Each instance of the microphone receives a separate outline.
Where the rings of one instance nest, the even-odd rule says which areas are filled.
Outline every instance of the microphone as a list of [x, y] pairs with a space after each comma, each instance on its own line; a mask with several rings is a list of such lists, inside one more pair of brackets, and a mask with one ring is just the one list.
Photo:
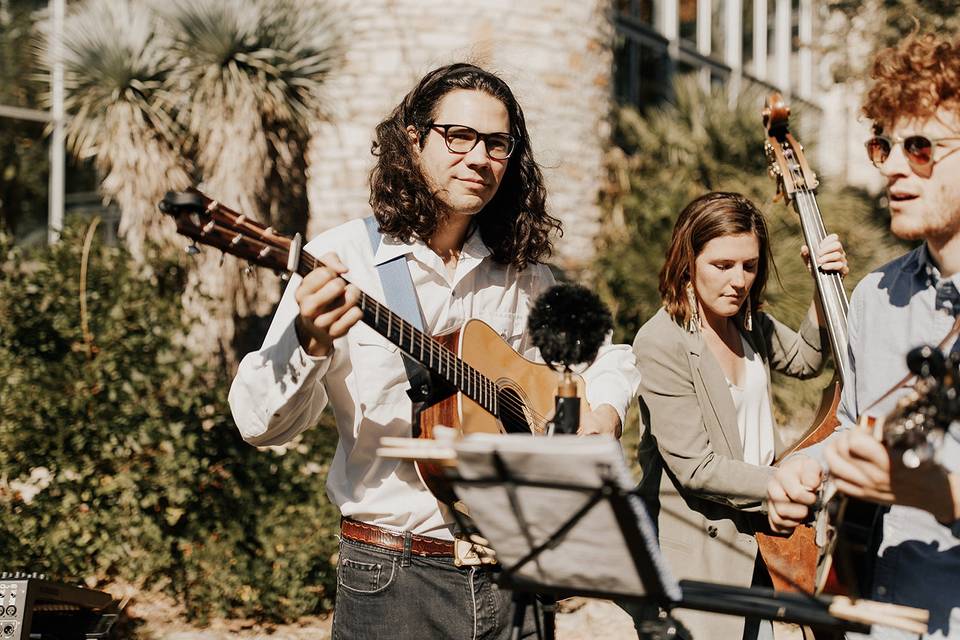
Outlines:
[[613, 327], [612, 316], [597, 294], [583, 286], [572, 284], [559, 284], [552, 287], [539, 297], [529, 314], [528, 327], [533, 343], [539, 350], [544, 360], [562, 376], [556, 395], [556, 409], [550, 428], [554, 433], [575, 434], [579, 426], [580, 403], [572, 370], [576, 365], [588, 364], [594, 360], [606, 336]]

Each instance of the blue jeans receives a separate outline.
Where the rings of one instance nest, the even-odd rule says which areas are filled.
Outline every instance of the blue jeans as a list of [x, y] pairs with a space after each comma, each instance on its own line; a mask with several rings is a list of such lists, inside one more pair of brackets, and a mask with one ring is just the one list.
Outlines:
[[[432, 638], [506, 640], [510, 638], [513, 619], [512, 592], [500, 589], [493, 581], [498, 571], [488, 567], [455, 567], [452, 558], [435, 558], [388, 550], [342, 538], [337, 571], [338, 583], [332, 633], [333, 640], [362, 638], [400, 640], [423, 640]], [[521, 637], [533, 637], [537, 633], [532, 611], [527, 609]]]

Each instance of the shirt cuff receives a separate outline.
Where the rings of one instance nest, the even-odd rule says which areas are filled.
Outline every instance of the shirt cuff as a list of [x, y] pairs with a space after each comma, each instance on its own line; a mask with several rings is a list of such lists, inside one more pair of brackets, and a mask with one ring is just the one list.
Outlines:
[[[275, 354], [287, 362], [287, 370], [295, 379], [298, 374], [315, 374], [324, 375], [329, 368], [335, 348], [333, 345], [327, 354], [322, 356], [313, 356], [307, 352], [300, 342], [296, 329], [296, 323], [294, 319], [283, 333], [278, 343], [272, 348], [276, 350]], [[286, 358], [283, 354], [289, 354]]]
[[811, 321], [809, 317], [805, 316], [799, 331], [802, 340], [809, 346], [821, 352], [829, 345], [829, 338], [826, 328], [821, 328], [816, 321]]
[[[587, 387], [586, 398], [591, 409], [607, 404], [614, 408], [619, 417], [621, 426], [625, 426], [626, 411], [632, 396], [625, 386], [615, 375], [605, 374], [591, 380]], [[610, 384], [606, 384], [609, 380]]]

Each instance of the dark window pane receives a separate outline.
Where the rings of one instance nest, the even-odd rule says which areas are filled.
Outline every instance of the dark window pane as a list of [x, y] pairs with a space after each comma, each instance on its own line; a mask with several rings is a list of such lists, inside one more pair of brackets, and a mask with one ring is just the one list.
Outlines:
[[680, 38], [696, 44], [697, 15], [697, 0], [679, 0], [679, 31]]

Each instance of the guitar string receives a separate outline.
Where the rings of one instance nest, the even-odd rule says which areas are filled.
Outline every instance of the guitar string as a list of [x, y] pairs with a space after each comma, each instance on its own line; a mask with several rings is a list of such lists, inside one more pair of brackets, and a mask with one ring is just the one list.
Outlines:
[[[511, 395], [500, 396], [499, 392], [505, 392], [511, 389], [490, 379], [448, 350], [449, 357], [457, 358], [454, 362], [460, 367], [460, 363], [470, 368], [471, 374], [481, 381], [488, 393], [492, 392], [497, 405], [512, 412], [512, 417], [527, 422], [524, 411], [529, 413], [538, 427], [543, 428], [548, 420], [523, 401], [518, 402], [513, 400]], [[417, 336], [415, 327], [404, 321], [400, 318], [400, 326], [402, 334], [400, 340], [404, 340], [406, 331], [411, 334], [411, 347], [413, 338]], [[428, 340], [432, 343], [444, 347], [424, 334], [420, 332], [421, 340]], [[489, 411], [495, 415], [499, 413], [496, 411]], [[479, 404], [483, 405], [482, 400]]]
[[[400, 341], [404, 341], [407, 331], [411, 336], [411, 351], [414, 350], [412, 342], [413, 337], [432, 343], [431, 353], [435, 349], [443, 367], [458, 373], [461, 380], [475, 378], [488, 389], [488, 395], [495, 398], [497, 402], [503, 409], [513, 412], [511, 417], [528, 422], [533, 422], [535, 427], [542, 429], [546, 426], [547, 418], [534, 410], [526, 403], [513, 400], [510, 395], [502, 395], [508, 389], [492, 380], [461, 359], [447, 347], [435, 341], [371, 296], [361, 290], [361, 295], [368, 304], [385, 315], [390, 326], [397, 324], [401, 332]], [[323, 265], [322, 261], [308, 253], [301, 251], [301, 263], [311, 271], [318, 265]], [[488, 407], [482, 402], [477, 402], [495, 416], [499, 417], [495, 407]], [[528, 420], [526, 414], [529, 414], [532, 420]], [[340, 276], [344, 281], [350, 283], [347, 279]]]

